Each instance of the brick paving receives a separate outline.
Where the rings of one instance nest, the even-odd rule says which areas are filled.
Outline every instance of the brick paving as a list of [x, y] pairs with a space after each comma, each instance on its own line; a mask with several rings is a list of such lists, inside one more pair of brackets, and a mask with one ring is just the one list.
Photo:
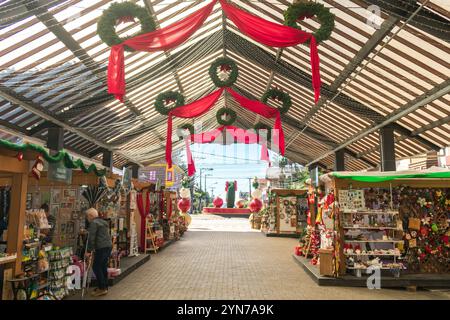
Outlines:
[[190, 229], [181, 240], [152, 257], [152, 259], [110, 289], [109, 294], [101, 299], [252, 299], [298, 299], [302, 300], [321, 299], [450, 299], [449, 293], [420, 291], [413, 293], [403, 289], [393, 290], [370, 290], [363, 288], [320, 287], [296, 264], [291, 255], [297, 240], [286, 238], [266, 238], [259, 232], [255, 232], [250, 229], [247, 219], [234, 218], [230, 219], [213, 216], [194, 216]]

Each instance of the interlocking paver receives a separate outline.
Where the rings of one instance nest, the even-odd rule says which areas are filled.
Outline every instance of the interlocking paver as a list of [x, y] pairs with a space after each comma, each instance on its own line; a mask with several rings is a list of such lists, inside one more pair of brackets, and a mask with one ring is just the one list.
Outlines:
[[213, 216], [194, 216], [190, 229], [181, 240], [157, 254], [148, 262], [110, 289], [109, 294], [101, 299], [249, 299], [253, 300], [274, 299], [440, 299], [450, 299], [449, 293], [421, 291], [414, 293], [403, 290], [370, 290], [363, 288], [319, 287], [293, 260], [291, 256], [297, 240], [286, 238], [266, 238], [261, 233], [250, 230], [247, 219], [234, 218], [230, 219]]

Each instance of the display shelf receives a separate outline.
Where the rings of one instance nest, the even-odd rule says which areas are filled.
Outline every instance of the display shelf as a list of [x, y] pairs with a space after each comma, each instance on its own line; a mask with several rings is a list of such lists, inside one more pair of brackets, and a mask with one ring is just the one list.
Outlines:
[[363, 254], [358, 254], [354, 253], [354, 254], [345, 253], [345, 256], [390, 256], [401, 257], [401, 254], [367, 254], [369, 253]]
[[2, 264], [6, 264], [11, 263], [16, 261], [17, 257], [16, 253], [15, 255], [13, 255], [5, 257], [0, 258], [0, 265]]
[[397, 243], [404, 242], [404, 240], [352, 240], [347, 239], [343, 240], [346, 242], [350, 242], [367, 243]]
[[341, 213], [350, 214], [358, 214], [377, 215], [398, 215], [399, 213], [399, 212], [394, 210], [384, 211], [378, 211], [360, 210], [342, 210]]
[[343, 226], [343, 229], [359, 229], [376, 230], [395, 230], [402, 231], [402, 230], [395, 227], [357, 227], [347, 226]]
[[[406, 268], [404, 267], [400, 267], [401, 266], [397, 267], [381, 267], [378, 269], [383, 270], [406, 270]], [[361, 268], [351, 267], [347, 267], [348, 270], [366, 270], [370, 267]]]

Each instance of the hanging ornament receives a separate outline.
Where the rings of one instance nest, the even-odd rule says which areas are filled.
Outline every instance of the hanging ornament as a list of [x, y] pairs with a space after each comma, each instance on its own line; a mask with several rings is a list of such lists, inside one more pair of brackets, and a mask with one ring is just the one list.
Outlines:
[[24, 156], [22, 152], [18, 152], [17, 156], [16, 156], [18, 160], [18, 161], [22, 161]]
[[245, 202], [243, 199], [241, 199], [236, 202], [236, 207], [240, 209], [244, 208]]
[[40, 180], [41, 175], [42, 171], [44, 168], [44, 164], [43, 159], [41, 156], [37, 156], [36, 160], [31, 170], [34, 177], [38, 180]]
[[438, 227], [436, 223], [433, 223], [431, 227], [432, 231], [436, 233], [437, 231], [438, 233]]

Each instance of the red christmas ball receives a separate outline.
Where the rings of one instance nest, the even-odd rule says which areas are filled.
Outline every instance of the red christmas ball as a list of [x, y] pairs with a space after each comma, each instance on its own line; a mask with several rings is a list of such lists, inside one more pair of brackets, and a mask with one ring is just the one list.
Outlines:
[[262, 201], [256, 198], [254, 198], [250, 203], [249, 208], [251, 212], [259, 212], [262, 208], [263, 205]]
[[219, 208], [222, 207], [222, 206], [224, 202], [222, 198], [218, 197], [217, 197], [213, 200], [213, 204], [215, 208]]
[[181, 212], [185, 213], [190, 209], [190, 205], [191, 203], [189, 198], [183, 198], [178, 201], [178, 207]]
[[18, 161], [22, 161], [24, 156], [22, 152], [18, 152], [17, 157]]

